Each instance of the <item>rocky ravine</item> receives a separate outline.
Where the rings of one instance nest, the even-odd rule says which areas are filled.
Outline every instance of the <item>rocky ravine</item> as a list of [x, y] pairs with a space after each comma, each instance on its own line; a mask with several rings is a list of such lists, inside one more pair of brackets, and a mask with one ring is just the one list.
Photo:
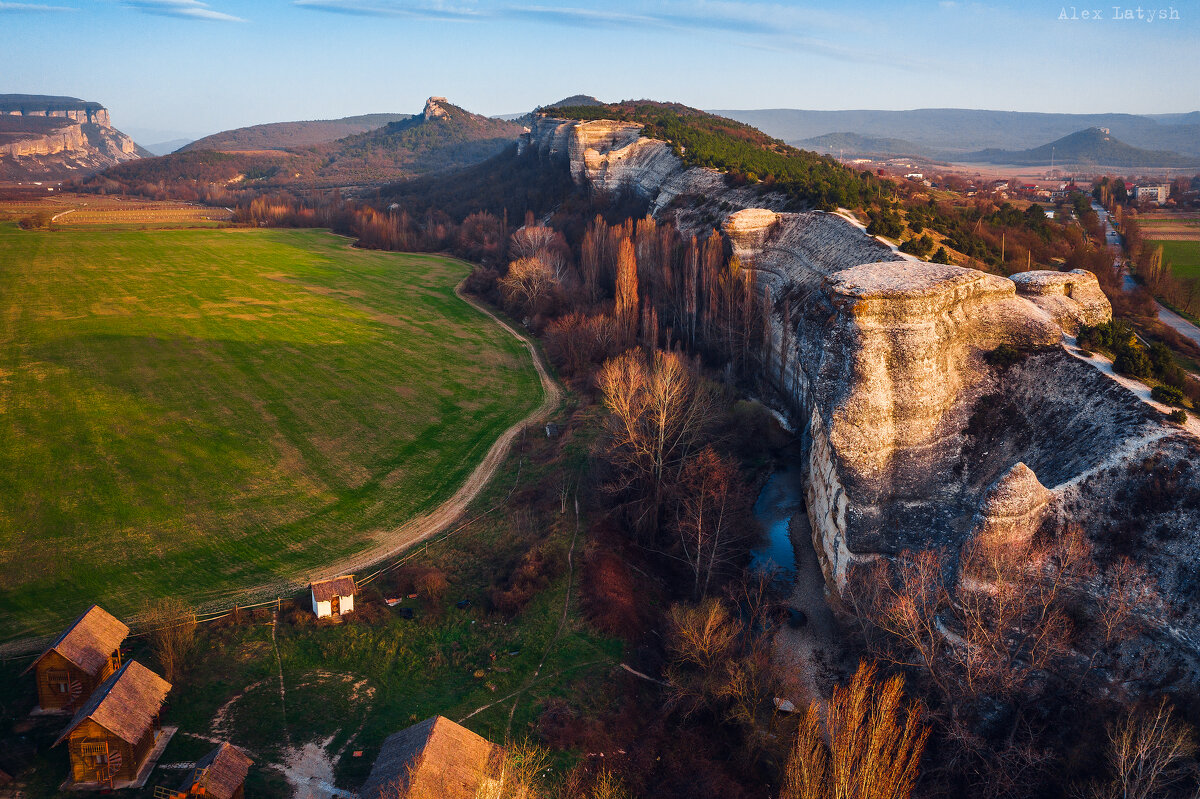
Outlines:
[[[715, 170], [686, 167], [666, 143], [640, 138], [640, 125], [605, 121], [582, 122], [537, 118], [522, 146], [564, 161], [578, 182], [601, 192], [632, 191], [647, 199], [655, 216], [671, 215], [684, 231], [718, 223], [772, 300], [775, 361], [766, 365], [762, 376], [804, 429], [808, 515], [828, 586], [836, 593], [853, 563], [909, 548], [943, 546], [955, 549], [973, 532], [993, 540], [1026, 540], [1044, 525], [1082, 524], [1103, 557], [1130, 553], [1152, 570], [1185, 628], [1181, 639], [1200, 641], [1190, 610], [1200, 595], [1200, 555], [1194, 551], [1200, 528], [1200, 443], [1110, 378], [1064, 351], [1064, 334], [1111, 318], [1111, 309], [1092, 273], [1034, 271], [1010, 279], [955, 266], [909, 261], [837, 214], [782, 212], [783, 198], [729, 187]], [[985, 356], [1003, 344], [1029, 354], [1015, 366], [991, 366]]]
[[108, 110], [99, 104], [73, 98], [30, 95], [0, 95], [0, 180], [56, 180], [88, 173], [147, 154], [122, 132], [112, 127]]

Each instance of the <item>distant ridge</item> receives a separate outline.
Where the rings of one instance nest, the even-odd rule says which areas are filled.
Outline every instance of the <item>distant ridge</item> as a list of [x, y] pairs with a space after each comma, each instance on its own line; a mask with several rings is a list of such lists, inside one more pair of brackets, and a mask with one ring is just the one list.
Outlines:
[[376, 113], [331, 120], [312, 120], [261, 124], [221, 132], [204, 137], [182, 147], [183, 151], [217, 150], [223, 152], [283, 149], [310, 146], [335, 141], [342, 138], [380, 128], [392, 122], [408, 119], [411, 114], [387, 113]]
[[936, 157], [948, 160], [986, 149], [1020, 150], [1033, 148], [1087, 128], [1108, 128], [1113, 136], [1135, 148], [1173, 152], [1191, 156], [1200, 156], [1200, 112], [1147, 116], [1115, 113], [1085, 114], [1066, 114], [943, 108], [928, 108], [899, 111], [866, 110], [822, 111], [793, 109], [719, 110], [715, 113], [752, 125], [775, 137], [797, 146], [805, 140], [840, 132], [851, 132], [865, 137], [901, 139], [925, 148]]
[[[430, 97], [420, 115], [369, 115], [356, 124], [372, 124], [387, 116], [402, 118], [334, 140], [302, 145], [283, 146], [286, 141], [297, 141], [306, 136], [329, 136], [330, 123], [279, 123], [226, 132], [238, 134], [220, 139], [223, 134], [208, 137], [167, 155], [112, 169], [94, 178], [90, 183], [114, 190], [163, 181], [185, 180], [228, 188], [265, 187], [315, 188], [328, 187], [365, 187], [471, 166], [492, 157], [513, 144], [526, 129], [520, 125], [471, 113], [441, 97]], [[282, 125], [319, 125], [315, 131]]]
[[798, 141], [794, 143], [797, 147], [818, 152], [842, 156], [863, 155], [905, 155], [924, 156], [930, 154], [928, 149], [907, 140], [895, 138], [865, 136], [850, 132], [837, 132]]
[[1088, 128], [1039, 147], [1019, 151], [995, 149], [988, 149], [962, 156], [962, 161], [1025, 166], [1047, 166], [1055, 163], [1143, 168], [1176, 168], [1200, 165], [1200, 157], [1187, 157], [1174, 152], [1145, 150], [1126, 144], [1100, 128]]

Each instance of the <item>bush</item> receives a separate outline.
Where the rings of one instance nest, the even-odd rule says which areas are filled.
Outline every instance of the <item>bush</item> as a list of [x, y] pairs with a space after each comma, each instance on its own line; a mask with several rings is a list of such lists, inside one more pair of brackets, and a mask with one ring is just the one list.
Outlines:
[[1150, 377], [1153, 373], [1153, 365], [1144, 348], [1136, 345], [1128, 345], [1117, 352], [1113, 367], [1116, 372], [1140, 378]]
[[1188, 415], [1186, 411], [1182, 409], [1176, 409], [1167, 415], [1167, 418], [1172, 422], [1179, 424], [1184, 424], [1188, 419]]
[[1184, 397], [1182, 390], [1173, 386], [1163, 385], [1157, 385], [1152, 389], [1151, 394], [1152, 399], [1165, 404], [1176, 405], [1182, 404]]
[[1013, 347], [1007, 344], [1001, 344], [1000, 346], [984, 355], [984, 359], [988, 364], [1004, 369], [1018, 362], [1022, 359], [1022, 354]]

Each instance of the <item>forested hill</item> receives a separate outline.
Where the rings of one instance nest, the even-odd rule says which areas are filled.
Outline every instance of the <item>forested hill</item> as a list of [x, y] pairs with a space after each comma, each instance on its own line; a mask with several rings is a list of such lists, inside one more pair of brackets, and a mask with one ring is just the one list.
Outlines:
[[644, 124], [643, 135], [668, 142], [687, 165], [713, 168], [726, 173], [730, 182], [756, 184], [787, 195], [797, 202], [827, 209], [839, 206], [861, 207], [880, 195], [882, 187], [872, 174], [848, 168], [832, 158], [791, 146], [749, 125], [679, 104], [640, 100], [611, 104], [579, 106], [558, 106], [541, 110], [544, 115], [564, 119], [593, 120], [607, 119]]
[[262, 124], [229, 130], [207, 136], [185, 145], [180, 151], [246, 151], [284, 149], [316, 145], [377, 129], [390, 123], [411, 118], [410, 114], [377, 113], [329, 120], [298, 121]]
[[994, 149], [985, 150], [963, 156], [963, 160], [975, 162], [1037, 166], [1056, 164], [1085, 164], [1121, 167], [1162, 168], [1200, 166], [1200, 157], [1187, 157], [1174, 152], [1145, 150], [1130, 145], [1117, 139], [1106, 131], [1098, 128], [1091, 128], [1074, 133], [1042, 146], [1020, 151]]

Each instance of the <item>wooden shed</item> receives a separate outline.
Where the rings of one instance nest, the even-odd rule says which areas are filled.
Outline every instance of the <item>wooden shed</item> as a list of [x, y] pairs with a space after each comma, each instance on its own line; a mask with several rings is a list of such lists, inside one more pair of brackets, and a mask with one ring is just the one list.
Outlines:
[[343, 615], [353, 612], [356, 589], [354, 575], [344, 575], [333, 579], [311, 583], [312, 606], [315, 614], [319, 618]]
[[155, 790], [155, 799], [187, 799], [191, 797], [205, 797], [209, 799], [244, 799], [244, 783], [253, 762], [243, 750], [226, 742], [220, 744], [203, 758], [189, 771], [179, 789], [174, 791], [159, 785]]
[[367, 780], [359, 794], [362, 799], [475, 799], [494, 796], [498, 792], [503, 761], [503, 748], [444, 717], [435, 716], [388, 737], [384, 742]]
[[57, 739], [54, 745], [67, 741], [74, 782], [115, 788], [118, 784], [138, 781], [143, 766], [155, 746], [158, 729], [158, 716], [171, 685], [156, 674], [132, 659], [126, 663], [95, 690]]
[[81, 703], [121, 665], [119, 647], [130, 631], [127, 626], [98, 606], [92, 605], [49, 646], [25, 672], [35, 671], [39, 706], [44, 711], [72, 710]]

